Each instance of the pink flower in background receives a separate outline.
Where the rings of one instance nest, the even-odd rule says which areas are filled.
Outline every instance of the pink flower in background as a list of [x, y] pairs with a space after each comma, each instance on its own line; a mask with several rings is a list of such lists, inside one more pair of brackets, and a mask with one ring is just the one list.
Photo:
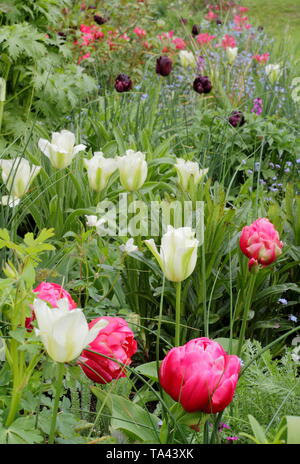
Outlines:
[[240, 13], [244, 13], [249, 11], [249, 8], [247, 7], [240, 6], [239, 9]]
[[127, 41], [130, 41], [130, 37], [125, 33], [124, 32], [121, 36], [120, 34], [120, 39]]
[[207, 33], [200, 33], [196, 38], [197, 42], [201, 45], [203, 45], [210, 42], [212, 40], [216, 38], [216, 36], [214, 35], [210, 35]]
[[212, 21], [218, 18], [218, 15], [216, 14], [211, 10], [210, 10], [207, 15], [204, 16], [204, 18], [210, 21]]
[[252, 56], [252, 59], [260, 63], [266, 63], [268, 60], [270, 56], [270, 54], [269, 53], [265, 53], [261, 55], [257, 54]]
[[176, 49], [180, 49], [181, 50], [186, 48], [186, 44], [184, 40], [181, 38], [174, 38], [172, 41], [172, 43], [174, 43], [176, 47]]
[[[130, 365], [132, 356], [137, 352], [137, 344], [134, 338], [134, 334], [124, 319], [117, 317], [104, 316], [95, 319], [89, 323], [90, 330], [99, 320], [103, 319], [109, 322], [107, 326], [100, 330], [98, 335], [88, 346], [88, 348], [98, 353], [92, 353], [84, 349], [79, 360], [79, 364], [87, 376], [95, 382], [103, 384], [108, 383], [115, 379], [126, 376], [126, 366]], [[119, 362], [113, 361], [102, 356], [101, 354], [114, 359]]]
[[244, 29], [242, 28], [249, 29], [252, 27], [252, 26], [246, 22], [248, 21], [248, 16], [242, 16], [236, 15], [233, 20], [236, 26], [233, 29], [237, 31], [241, 31]]
[[[54, 283], [42, 282], [32, 292], [36, 293], [36, 297], [50, 304], [53, 308], [58, 308], [57, 301], [63, 298], [67, 298], [70, 311], [78, 306], [77, 305], [69, 293], [65, 290], [58, 284]], [[35, 319], [35, 315], [33, 311], [31, 317], [26, 318], [25, 323], [25, 327], [30, 330], [34, 329], [33, 328], [32, 323]]]
[[132, 31], [140, 38], [142, 38], [146, 36], [146, 32], [145, 30], [140, 28], [141, 27], [137, 27]]
[[174, 31], [172, 30], [168, 31], [170, 32], [165, 32], [157, 36], [160, 40], [167, 39], [171, 39], [173, 37], [174, 33]]
[[281, 255], [283, 244], [279, 239], [279, 235], [274, 226], [267, 218], [259, 218], [249, 226], [245, 226], [242, 230], [240, 238], [240, 245], [241, 251], [249, 258], [248, 266], [250, 270], [253, 266], [257, 266], [259, 264], [265, 267], [272, 263]]
[[221, 46], [225, 49], [229, 47], [231, 48], [235, 48], [236, 46], [236, 42], [234, 37], [230, 35], [226, 34], [223, 38], [221, 44]]
[[78, 64], [79, 64], [84, 60], [90, 57], [91, 55], [91, 53], [89, 52], [81, 56], [79, 56], [78, 60]]
[[204, 337], [191, 340], [183, 346], [172, 348], [162, 362], [159, 374], [159, 379], [162, 387], [175, 401], [180, 402], [183, 408], [188, 412], [192, 412], [201, 411], [207, 413], [216, 413], [224, 410], [232, 400], [236, 387], [239, 373], [241, 365], [238, 357], [234, 355], [228, 355], [219, 343]]

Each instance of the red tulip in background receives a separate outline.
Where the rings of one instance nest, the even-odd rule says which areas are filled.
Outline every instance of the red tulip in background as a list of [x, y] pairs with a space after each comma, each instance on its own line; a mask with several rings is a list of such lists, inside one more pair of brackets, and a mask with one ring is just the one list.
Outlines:
[[260, 264], [264, 267], [274, 262], [282, 252], [283, 243], [279, 239], [279, 235], [274, 226], [267, 218], [259, 218], [250, 225], [243, 228], [240, 238], [240, 247], [242, 252], [250, 259], [248, 263], [249, 269]]
[[217, 413], [224, 410], [233, 398], [237, 382], [240, 369], [240, 361], [238, 357], [234, 355], [228, 355], [224, 350], [220, 344], [205, 337], [191, 340], [183, 346], [172, 348], [162, 362], [159, 375], [160, 383], [162, 387], [175, 401], [180, 402], [183, 408], [188, 412], [192, 412], [201, 411], [207, 413]]
[[[135, 353], [137, 349], [137, 344], [134, 338], [134, 334], [124, 319], [117, 317], [104, 316], [101, 318], [97, 318], [89, 323], [89, 329], [101, 319], [105, 319], [109, 322], [107, 326], [99, 332], [98, 336], [88, 346], [91, 350], [96, 351], [99, 355], [85, 350], [82, 352], [79, 363], [84, 372], [89, 378], [95, 382], [103, 384], [108, 383], [115, 379], [126, 376], [126, 369], [123, 367], [131, 364], [131, 358]], [[119, 361], [115, 362], [100, 355], [101, 354]]]
[[[71, 295], [58, 284], [54, 283], [42, 282], [32, 291], [37, 294], [36, 297], [48, 303], [53, 307], [57, 307], [57, 301], [63, 298], [67, 298], [69, 305], [69, 309], [71, 310], [77, 307], [77, 305], [72, 298]], [[31, 317], [26, 318], [25, 323], [25, 327], [30, 330], [34, 329], [33, 328], [32, 323], [35, 319], [35, 315], [33, 311]]]

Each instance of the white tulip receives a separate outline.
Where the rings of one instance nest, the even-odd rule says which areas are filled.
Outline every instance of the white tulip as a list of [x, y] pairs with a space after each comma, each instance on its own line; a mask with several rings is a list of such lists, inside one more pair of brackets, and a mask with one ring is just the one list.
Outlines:
[[268, 78], [273, 85], [279, 78], [282, 73], [282, 70], [279, 64], [270, 64], [265, 67], [265, 71]]
[[126, 155], [121, 157], [117, 157], [120, 176], [120, 181], [125, 190], [129, 191], [133, 191], [137, 190], [142, 187], [147, 177], [148, 168], [147, 163], [145, 160], [145, 154], [141, 152], [135, 152], [132, 150], [127, 150]]
[[15, 206], [20, 202], [20, 198], [26, 193], [30, 185], [36, 176], [39, 172], [42, 167], [34, 165], [30, 166], [28, 160], [18, 157], [12, 160], [0, 160], [0, 166], [2, 170], [2, 179], [4, 183], [9, 191], [9, 195], [1, 197], [1, 203], [10, 206]]
[[197, 260], [197, 249], [199, 242], [195, 237], [195, 232], [189, 227], [184, 227], [176, 229], [169, 225], [167, 231], [163, 236], [161, 242], [161, 248], [159, 253], [153, 239], [146, 240], [145, 243], [156, 258], [161, 268], [167, 279], [173, 282], [181, 282], [191, 275], [195, 267]]
[[75, 136], [72, 132], [65, 130], [60, 131], [62, 132], [56, 132], [52, 133], [52, 137], [51, 142], [45, 139], [40, 139], [38, 143], [39, 148], [50, 161], [53, 167], [60, 169], [65, 168], [70, 165], [75, 155], [79, 152], [85, 150], [86, 146], [82, 144], [74, 146], [75, 142]]
[[49, 356], [54, 360], [58, 362], [70, 362], [79, 356], [84, 348], [96, 338], [100, 330], [107, 326], [107, 321], [101, 320], [90, 329], [83, 313], [80, 308], [69, 310], [68, 301], [65, 297], [57, 302], [58, 308], [50, 308], [45, 301], [38, 299], [34, 300], [33, 306], [38, 325], [36, 332], [40, 337]]
[[227, 47], [226, 50], [227, 55], [229, 64], [231, 64], [232, 65], [236, 58], [238, 53], [238, 48], [236, 47]]
[[126, 243], [122, 245], [119, 246], [120, 251], [121, 251], [124, 253], [129, 254], [138, 250], [138, 248], [135, 244], [134, 246], [134, 240], [133, 238], [129, 238]]
[[195, 57], [193, 53], [185, 50], [181, 50], [179, 53], [179, 56], [181, 64], [184, 67], [189, 67], [187, 66], [195, 67], [196, 65], [196, 61]]
[[197, 162], [187, 161], [181, 158], [178, 158], [175, 166], [178, 176], [178, 181], [183, 191], [188, 191], [191, 185], [197, 185], [200, 181], [208, 172], [208, 168], [204, 169], [199, 169], [199, 166]]
[[84, 160], [84, 164], [87, 170], [88, 178], [90, 187], [94, 190], [98, 192], [104, 190], [107, 185], [109, 179], [113, 172], [117, 170], [118, 168], [117, 160], [112, 158], [105, 158], [102, 152], [95, 152], [93, 158]]

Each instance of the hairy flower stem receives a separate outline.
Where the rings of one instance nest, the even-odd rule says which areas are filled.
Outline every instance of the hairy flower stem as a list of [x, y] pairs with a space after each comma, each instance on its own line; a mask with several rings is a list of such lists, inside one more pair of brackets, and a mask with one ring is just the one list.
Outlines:
[[64, 373], [64, 363], [57, 363], [57, 373], [56, 388], [54, 404], [53, 408], [51, 424], [49, 437], [48, 444], [53, 444], [56, 426], [56, 421], [59, 402], [60, 397], [61, 389]]
[[175, 346], [180, 346], [180, 332], [181, 312], [181, 282], [176, 282], [176, 311], [175, 330]]

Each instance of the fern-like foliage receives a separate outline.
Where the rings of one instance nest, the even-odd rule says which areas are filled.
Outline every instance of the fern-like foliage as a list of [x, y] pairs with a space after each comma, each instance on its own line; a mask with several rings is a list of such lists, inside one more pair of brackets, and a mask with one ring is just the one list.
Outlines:
[[[240, 432], [252, 433], [248, 418], [249, 414], [259, 419], [260, 423], [269, 434], [275, 433], [280, 422], [283, 416], [287, 415], [300, 416], [300, 381], [298, 367], [291, 357], [291, 350], [287, 350], [286, 354], [280, 359], [272, 359], [271, 351], [266, 351], [261, 357], [251, 364], [239, 381], [234, 400], [229, 408], [228, 407], [224, 416], [224, 421], [227, 421], [231, 427], [233, 434], [239, 436]], [[247, 346], [247, 350], [244, 357], [245, 362], [254, 358], [257, 353], [261, 350], [261, 344], [257, 341], [252, 342], [248, 341]]]

